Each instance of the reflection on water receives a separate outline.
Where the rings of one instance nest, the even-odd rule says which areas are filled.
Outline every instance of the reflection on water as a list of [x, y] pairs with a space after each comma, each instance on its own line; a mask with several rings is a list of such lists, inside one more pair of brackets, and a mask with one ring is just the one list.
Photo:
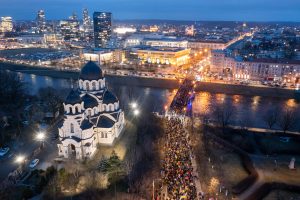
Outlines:
[[251, 109], [254, 111], [256, 111], [258, 106], [260, 102], [260, 96], [254, 96], [252, 99]]
[[298, 104], [297, 104], [295, 99], [288, 99], [286, 102], [286, 106], [290, 108], [296, 108], [300, 105]]
[[[212, 115], [213, 110], [217, 105], [224, 104], [226, 105], [230, 104], [234, 107], [235, 113], [235, 122], [231, 122], [234, 124], [245, 123], [249, 126], [266, 127], [265, 123], [263, 122], [262, 117], [269, 109], [276, 107], [280, 110], [283, 110], [286, 106], [295, 110], [300, 118], [300, 107], [299, 103], [293, 99], [288, 99], [288, 100], [264, 97], [256, 96], [229, 95], [223, 94], [214, 94], [207, 92], [200, 92], [196, 94], [193, 106], [194, 113], [202, 115]], [[162, 112], [165, 106], [170, 104], [177, 90], [172, 90], [152, 88], [122, 86], [118, 85], [111, 85], [111, 89], [116, 94], [125, 108], [132, 101], [138, 102], [141, 108], [148, 109], [154, 112]], [[63, 89], [68, 90], [71, 88], [72, 80], [64, 79], [57, 79], [49, 77], [38, 76], [34, 75], [18, 73], [22, 80], [28, 83], [29, 91], [31, 94], [35, 94], [40, 88], [49, 87], [55, 88], [59, 90]]]

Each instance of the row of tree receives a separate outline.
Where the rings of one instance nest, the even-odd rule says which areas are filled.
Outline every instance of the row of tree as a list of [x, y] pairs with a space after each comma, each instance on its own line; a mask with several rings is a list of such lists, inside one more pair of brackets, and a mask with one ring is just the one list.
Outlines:
[[59, 91], [53, 88], [49, 87], [45, 88], [41, 88], [36, 95], [32, 96], [28, 92], [31, 88], [24, 82], [18, 77], [16, 73], [4, 71], [0, 70], [0, 137], [0, 147], [4, 145], [7, 142], [9, 142], [13, 135], [17, 137], [21, 136], [22, 128], [22, 121], [28, 121], [28, 123], [33, 124], [40, 121], [44, 117], [45, 113], [51, 113], [52, 116], [55, 116], [58, 110], [62, 109], [62, 96]]
[[[287, 107], [281, 109], [277, 107], [271, 107], [265, 114], [261, 116], [261, 120], [267, 125], [269, 129], [273, 129], [276, 124], [284, 133], [296, 129], [297, 124], [299, 120], [296, 111], [291, 108]], [[223, 128], [223, 132], [225, 129], [231, 122], [237, 120], [235, 119], [236, 115], [236, 110], [231, 104], [227, 104], [223, 103], [215, 107], [214, 111], [213, 112], [213, 117], [218, 124]], [[241, 124], [239, 125], [243, 126], [243, 121], [239, 120]]]

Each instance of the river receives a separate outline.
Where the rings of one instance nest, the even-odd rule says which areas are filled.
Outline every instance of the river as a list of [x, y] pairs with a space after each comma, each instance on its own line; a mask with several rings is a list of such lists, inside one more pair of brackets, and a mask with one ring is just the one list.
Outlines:
[[[294, 110], [300, 121], [300, 103], [293, 99], [286, 99], [266, 97], [237, 95], [217, 94], [206, 92], [197, 92], [193, 106], [194, 113], [202, 115], [212, 115], [212, 112], [216, 106], [224, 103], [227, 104], [231, 104], [234, 109], [235, 114], [231, 123], [235, 125], [242, 125], [263, 128], [267, 127], [263, 119], [263, 117], [267, 111], [276, 106], [281, 112], [286, 107]], [[108, 85], [108, 87], [117, 95], [126, 112], [128, 105], [133, 100], [137, 102], [140, 106], [141, 111], [147, 108], [154, 112], [162, 112], [165, 106], [169, 105], [176, 91], [164, 89], [139, 87], [132, 87], [121, 85]], [[40, 76], [18, 72], [18, 74], [23, 81], [27, 83], [28, 92], [35, 95], [39, 89], [47, 87], [52, 87], [60, 91], [63, 95], [65, 97], [71, 88], [71, 85], [76, 86], [76, 82], [69, 79], [60, 79], [44, 76]], [[295, 130], [300, 130], [300, 123], [297, 123]]]

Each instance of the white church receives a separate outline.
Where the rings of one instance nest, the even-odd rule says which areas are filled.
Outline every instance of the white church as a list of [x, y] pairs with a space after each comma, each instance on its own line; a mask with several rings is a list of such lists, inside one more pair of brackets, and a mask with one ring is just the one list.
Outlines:
[[123, 129], [125, 121], [124, 117], [124, 113], [120, 108], [119, 101], [117, 97], [107, 89], [104, 75], [100, 67], [96, 63], [89, 61], [81, 70], [78, 81], [79, 85], [78, 89], [71, 91], [63, 104], [65, 113], [63, 121], [59, 126], [59, 141], [58, 148], [59, 156], [63, 156], [65, 158], [74, 158], [79, 159], [90, 158], [95, 152], [97, 148], [97, 144], [112, 145], [115, 139], [118, 138]]

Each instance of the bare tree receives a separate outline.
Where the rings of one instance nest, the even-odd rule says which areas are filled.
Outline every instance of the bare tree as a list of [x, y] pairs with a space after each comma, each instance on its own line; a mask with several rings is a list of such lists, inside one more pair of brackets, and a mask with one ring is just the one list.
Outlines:
[[10, 116], [12, 117], [14, 122], [14, 126], [17, 127], [18, 131], [18, 135], [20, 135], [21, 131], [20, 123], [25, 103], [26, 96], [25, 92], [26, 90], [26, 86], [15, 73], [11, 73], [3, 71], [0, 71], [0, 111], [4, 112], [6, 116]]
[[278, 121], [278, 109], [276, 108], [272, 108], [268, 110], [263, 117], [264, 122], [268, 125], [269, 129], [273, 129], [272, 128]]
[[53, 88], [49, 87], [45, 88], [41, 88], [38, 93], [40, 98], [40, 100], [47, 109], [51, 113], [54, 118], [56, 113], [57, 112], [62, 104], [62, 99], [59, 95], [57, 91]]
[[290, 108], [285, 108], [283, 112], [284, 113], [281, 113], [278, 123], [279, 127], [280, 126], [284, 133], [286, 133], [286, 131], [290, 130], [295, 127], [296, 123], [297, 123], [297, 119], [295, 111], [294, 111]]
[[216, 107], [213, 113], [218, 124], [222, 126], [223, 134], [225, 130], [229, 123], [232, 119], [234, 115], [235, 111], [234, 107], [230, 104], [227, 104], [223, 103], [223, 104], [216, 106]]

